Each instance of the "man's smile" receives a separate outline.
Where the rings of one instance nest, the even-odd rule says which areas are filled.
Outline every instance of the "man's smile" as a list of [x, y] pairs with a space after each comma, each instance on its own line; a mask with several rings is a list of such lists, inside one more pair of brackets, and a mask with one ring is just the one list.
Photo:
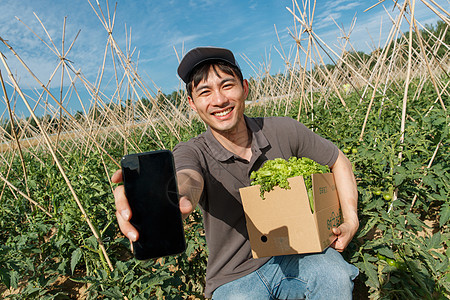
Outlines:
[[213, 115], [218, 117], [222, 117], [225, 116], [231, 112], [234, 108], [235, 107], [231, 107], [227, 109], [219, 112], [214, 112]]

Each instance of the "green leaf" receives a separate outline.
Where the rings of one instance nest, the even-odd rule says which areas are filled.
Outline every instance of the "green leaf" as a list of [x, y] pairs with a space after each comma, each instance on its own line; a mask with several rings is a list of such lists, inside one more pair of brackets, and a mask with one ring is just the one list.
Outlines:
[[0, 274], [1, 282], [3, 282], [9, 289], [11, 285], [10, 282], [10, 276], [8, 270], [4, 268], [0, 268]]
[[435, 191], [436, 189], [436, 184], [434, 180], [433, 176], [429, 175], [423, 177], [423, 183], [429, 186]]
[[438, 232], [437, 232], [430, 238], [429, 243], [429, 249], [437, 249], [441, 247], [441, 234]]
[[186, 255], [189, 257], [194, 253], [196, 249], [195, 247], [196, 243], [193, 241], [189, 241], [187, 245], [187, 249], [185, 251]]
[[364, 253], [364, 270], [363, 270], [366, 274], [375, 287], [379, 287], [380, 286], [376, 270], [374, 265], [369, 262], [368, 259], [369, 255], [366, 253]]
[[408, 212], [406, 217], [408, 221], [411, 226], [415, 227], [416, 230], [421, 230], [421, 228], [425, 226], [425, 224], [419, 220], [418, 216], [410, 212]]
[[104, 295], [108, 297], [110, 297], [114, 299], [123, 299], [123, 295], [118, 286], [115, 286], [115, 287], [108, 289], [110, 290], [100, 292], [100, 294]]
[[74, 271], [75, 268], [82, 256], [82, 252], [81, 248], [78, 248], [72, 252], [71, 261], [71, 269], [73, 275]]
[[[30, 283], [26, 286], [26, 288], [21, 292], [24, 294], [28, 296], [29, 296], [35, 293], [40, 291], [40, 287], [35, 286]], [[29, 298], [34, 298], [38, 295], [35, 295], [35, 297], [31, 297]]]
[[404, 173], [398, 173], [393, 176], [395, 186], [399, 186], [404, 180], [406, 177]]
[[13, 288], [17, 288], [18, 287], [19, 277], [19, 273], [17, 271], [13, 270], [9, 273], [10, 282], [10, 286]]
[[32, 180], [28, 180], [28, 185], [31, 189], [35, 189], [37, 188], [37, 184], [36, 181], [31, 179]]
[[440, 227], [443, 227], [450, 219], [450, 207], [449, 203], [446, 203], [442, 205], [440, 213], [439, 221]]
[[59, 264], [58, 263], [57, 271], [62, 274], [63, 274], [67, 273], [65, 271], [67, 263], [68, 262], [66, 258], [63, 258]]
[[389, 258], [394, 259], [395, 259], [395, 257], [394, 252], [389, 248], [386, 247], [378, 249], [379, 254], [380, 254]]
[[437, 118], [432, 121], [433, 125], [437, 126], [446, 122], [446, 119], [441, 117], [442, 118]]
[[376, 217], [371, 219], [366, 223], [365, 227], [360, 231], [360, 232], [357, 237], [360, 238], [366, 235], [375, 225], [379, 220], [380, 219]]
[[86, 246], [87, 246], [93, 249], [97, 249], [98, 247], [98, 242], [94, 235], [91, 236], [87, 239], [85, 240]]
[[116, 265], [116, 269], [119, 271], [123, 273], [127, 271], [127, 267], [126, 263], [125, 263], [121, 261], [117, 261]]

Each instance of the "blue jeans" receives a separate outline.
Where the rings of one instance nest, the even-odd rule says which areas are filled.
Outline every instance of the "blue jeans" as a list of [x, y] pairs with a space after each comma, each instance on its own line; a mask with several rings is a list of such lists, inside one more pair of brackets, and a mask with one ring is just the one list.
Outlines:
[[329, 248], [322, 253], [302, 255], [292, 255], [272, 257], [269, 261], [257, 270], [243, 277], [223, 285], [216, 289], [213, 294], [213, 300], [264, 299], [324, 299], [328, 300], [335, 299], [352, 299], [353, 281], [359, 272], [358, 268], [346, 262], [338, 251]]

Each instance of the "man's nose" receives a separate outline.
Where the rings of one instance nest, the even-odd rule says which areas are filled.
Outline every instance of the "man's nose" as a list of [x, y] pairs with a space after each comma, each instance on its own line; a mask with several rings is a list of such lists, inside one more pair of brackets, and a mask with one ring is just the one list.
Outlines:
[[219, 91], [217, 91], [213, 97], [214, 105], [221, 106], [222, 106], [228, 103], [228, 98], [223, 92]]

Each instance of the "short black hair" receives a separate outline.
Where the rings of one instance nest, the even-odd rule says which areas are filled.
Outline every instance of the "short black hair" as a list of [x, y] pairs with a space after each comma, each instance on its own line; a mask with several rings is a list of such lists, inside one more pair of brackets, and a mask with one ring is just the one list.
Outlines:
[[216, 68], [221, 71], [228, 75], [237, 76], [242, 85], [243, 83], [243, 76], [240, 68], [224, 61], [220, 60], [209, 60], [202, 63], [194, 68], [191, 72], [189, 76], [189, 80], [186, 84], [186, 90], [189, 96], [192, 98], [192, 91], [194, 87], [198, 85], [202, 81], [208, 79], [209, 71], [212, 66], [214, 71], [218, 76], [218, 72]]

